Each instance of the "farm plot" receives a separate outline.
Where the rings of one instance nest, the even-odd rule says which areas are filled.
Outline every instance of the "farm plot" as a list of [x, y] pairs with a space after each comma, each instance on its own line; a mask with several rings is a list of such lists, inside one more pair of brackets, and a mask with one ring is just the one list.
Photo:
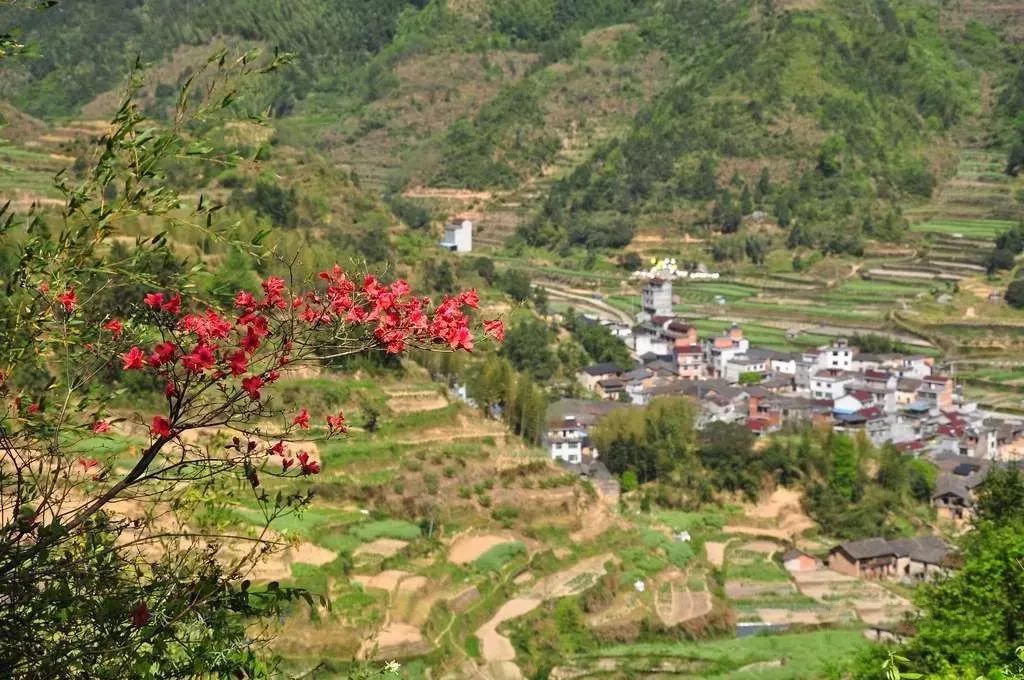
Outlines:
[[993, 240], [1001, 233], [1014, 226], [1015, 222], [1010, 220], [992, 219], [969, 219], [938, 218], [910, 226], [913, 231], [924, 233], [932, 233], [948, 235], [960, 234], [963, 238]]
[[656, 668], [672, 677], [727, 678], [756, 676], [770, 680], [824, 678], [831, 659], [854, 654], [870, 645], [859, 630], [853, 628], [781, 635], [764, 635], [741, 639], [703, 640], [696, 642], [646, 643], [611, 646], [589, 654], [579, 655], [567, 661], [572, 666], [555, 669], [559, 676], [578, 678], [643, 677]]

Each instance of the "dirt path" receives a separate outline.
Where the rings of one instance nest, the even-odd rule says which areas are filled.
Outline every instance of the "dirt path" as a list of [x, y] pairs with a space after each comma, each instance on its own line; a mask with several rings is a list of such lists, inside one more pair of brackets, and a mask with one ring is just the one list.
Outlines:
[[570, 539], [575, 543], [587, 542], [596, 538], [605, 532], [618, 521], [617, 509], [618, 503], [618, 495], [605, 492], [599, 486], [594, 485], [598, 496], [582, 515], [581, 520], [581, 528], [577, 531], [570, 534]]
[[507, 601], [488, 622], [475, 632], [481, 643], [481, 657], [489, 662], [502, 661], [513, 661], [515, 657], [515, 651], [509, 639], [497, 631], [498, 626], [510, 620], [527, 614], [542, 604], [543, 600], [536, 597], [520, 597]]
[[584, 294], [577, 293], [565, 288], [549, 283], [535, 285], [544, 289], [552, 300], [565, 300], [573, 302], [576, 307], [585, 308], [598, 312], [601, 318], [629, 325], [633, 324], [634, 320], [631, 315], [604, 302]]
[[515, 658], [515, 651], [509, 639], [496, 630], [501, 624], [531, 612], [546, 600], [560, 598], [579, 594], [591, 586], [598, 578], [606, 573], [604, 565], [610, 561], [618, 561], [613, 554], [603, 554], [583, 560], [569, 568], [546, 577], [526, 589], [521, 595], [506, 602], [492, 617], [475, 632], [481, 644], [481, 658], [485, 663], [490, 664], [502, 662], [511, 664]]
[[783, 541], [787, 541], [791, 539], [791, 533], [781, 529], [763, 528], [751, 526], [735, 525], [725, 525], [722, 530], [726, 533], [769, 537], [778, 539]]

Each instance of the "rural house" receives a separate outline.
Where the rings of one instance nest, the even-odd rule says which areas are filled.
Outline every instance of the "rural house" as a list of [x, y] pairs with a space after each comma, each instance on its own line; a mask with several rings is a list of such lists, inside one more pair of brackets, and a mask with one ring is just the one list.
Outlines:
[[791, 548], [784, 553], [781, 558], [784, 567], [789, 573], [814, 571], [820, 568], [822, 564], [820, 560], [807, 553], [795, 548]]
[[473, 224], [469, 219], [461, 218], [454, 218], [450, 223], [445, 226], [445, 231], [444, 236], [439, 245], [443, 248], [450, 251], [460, 253], [472, 252], [472, 234]]

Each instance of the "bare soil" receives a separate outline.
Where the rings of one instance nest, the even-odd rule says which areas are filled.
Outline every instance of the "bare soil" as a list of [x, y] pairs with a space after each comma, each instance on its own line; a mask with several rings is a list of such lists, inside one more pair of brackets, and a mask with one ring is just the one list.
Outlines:
[[358, 557], [364, 555], [380, 556], [385, 558], [394, 556], [408, 546], [408, 542], [402, 540], [386, 538], [380, 538], [360, 546], [353, 551], [353, 556]]
[[724, 564], [725, 552], [728, 543], [724, 542], [712, 542], [708, 541], [703, 545], [705, 546], [706, 558], [711, 565], [717, 568], [721, 568]]
[[428, 653], [432, 650], [432, 646], [423, 636], [420, 630], [414, 626], [406, 623], [392, 622], [380, 630], [373, 636], [365, 640], [359, 649], [358, 658], [365, 660], [390, 660], [420, 656]]
[[448, 560], [455, 564], [467, 564], [474, 561], [495, 546], [519, 540], [510, 534], [485, 534], [483, 535], [468, 535], [457, 538], [453, 541], [449, 550]]

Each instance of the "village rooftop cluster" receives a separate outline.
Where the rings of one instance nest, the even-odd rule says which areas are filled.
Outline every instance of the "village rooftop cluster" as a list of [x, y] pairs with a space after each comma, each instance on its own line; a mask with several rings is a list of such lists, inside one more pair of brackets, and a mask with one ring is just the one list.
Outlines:
[[698, 428], [713, 422], [741, 423], [759, 437], [779, 430], [786, 424], [812, 423], [852, 434], [861, 432], [876, 445], [891, 444], [908, 455], [924, 457], [940, 468], [934, 503], [942, 516], [967, 520], [973, 511], [974, 489], [983, 477], [988, 461], [1016, 461], [1024, 457], [1024, 424], [1017, 420], [991, 416], [966, 400], [952, 377], [940, 370], [932, 357], [897, 353], [869, 354], [839, 337], [823, 347], [801, 352], [782, 352], [752, 346], [737, 324], [716, 335], [700, 337], [696, 325], [673, 315], [672, 278], [654, 278], [646, 282], [641, 295], [641, 310], [633, 327], [598, 320], [629, 347], [637, 365], [628, 371], [610, 362], [585, 367], [576, 378], [593, 398], [557, 402], [549, 409], [546, 444], [552, 458], [574, 466], [597, 463], [600, 455], [590, 443], [589, 432], [604, 415], [616, 408], [644, 405], [661, 396], [685, 396], [695, 401], [699, 408]]

